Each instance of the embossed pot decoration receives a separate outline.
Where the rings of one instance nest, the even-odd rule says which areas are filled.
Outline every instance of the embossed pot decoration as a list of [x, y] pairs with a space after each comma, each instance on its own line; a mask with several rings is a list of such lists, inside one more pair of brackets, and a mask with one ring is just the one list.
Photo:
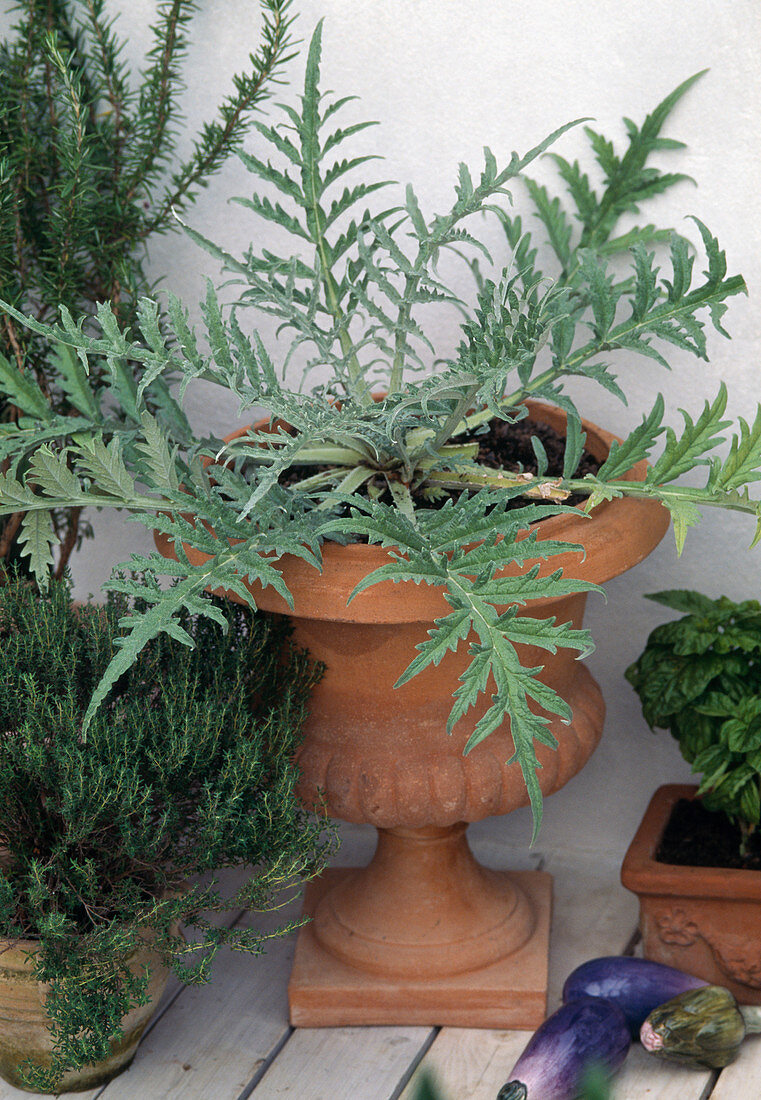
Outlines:
[[[387, 561], [385, 549], [370, 544], [324, 545], [322, 575], [298, 558], [282, 558], [279, 564], [295, 605], [292, 613], [273, 588], [255, 590], [258, 607], [291, 617], [297, 641], [328, 668], [313, 694], [300, 755], [300, 798], [310, 806], [324, 797], [329, 814], [348, 822], [373, 824], [378, 830], [377, 851], [367, 868], [331, 870], [307, 888], [304, 910], [314, 918], [300, 933], [289, 991], [292, 1023], [304, 1026], [407, 1024], [534, 1028], [545, 1018], [551, 879], [542, 872], [514, 873], [484, 869], [473, 857], [466, 838], [466, 824], [528, 804], [519, 766], [506, 766], [513, 750], [508, 723], [463, 757], [463, 748], [489, 701], [485, 696], [447, 736], [446, 727], [453, 691], [467, 662], [465, 645], [396, 690], [394, 686], [433, 621], [450, 610], [439, 588], [388, 582], [374, 585], [346, 604], [358, 581]], [[598, 506], [590, 518], [565, 514], [543, 521], [541, 535], [583, 545], [586, 551], [552, 558], [549, 571], [563, 567], [567, 575], [603, 583], [637, 564], [658, 544], [669, 520], [659, 503], [621, 498]], [[570, 727], [553, 717], [549, 728], [559, 741], [556, 752], [539, 745], [540, 784], [545, 795], [559, 789], [586, 763], [601, 735], [605, 712], [600, 689], [583, 663], [567, 648], [552, 654], [521, 646], [526, 667], [544, 665], [542, 679], [552, 684], [574, 711]], [[586, 593], [527, 604], [521, 613], [581, 625]], [[565, 414], [549, 406], [528, 402], [531, 418], [565, 433]], [[613, 436], [585, 421], [588, 450], [600, 460], [607, 455]], [[191, 562], [202, 564], [207, 555], [185, 546]], [[172, 557], [172, 545], [157, 533], [159, 550]], [[628, 476], [645, 476], [642, 462]]]
[[655, 855], [676, 801], [694, 797], [698, 787], [693, 785], [668, 784], [657, 789], [625, 857], [621, 874], [623, 885], [640, 897], [640, 926], [645, 957], [674, 966], [730, 990], [741, 1004], [761, 1004], [761, 873], [753, 870], [680, 866], [656, 862]]
[[[29, 1059], [42, 1066], [49, 1066], [54, 1044], [49, 1028], [50, 1022], [45, 1011], [47, 987], [34, 978], [32, 957], [38, 946], [34, 940], [11, 941], [0, 939], [0, 1076], [18, 1088], [27, 1089], [19, 1074], [19, 1066]], [[169, 972], [147, 946], [136, 952], [129, 966], [137, 971], [149, 964], [151, 971], [147, 989], [148, 1003], [132, 1008], [122, 1021], [122, 1037], [111, 1042], [111, 1055], [98, 1063], [64, 1073], [58, 1087], [62, 1092], [79, 1091], [94, 1088], [109, 1081], [128, 1067], [133, 1059], [144, 1030], [157, 1008], [167, 982]]]

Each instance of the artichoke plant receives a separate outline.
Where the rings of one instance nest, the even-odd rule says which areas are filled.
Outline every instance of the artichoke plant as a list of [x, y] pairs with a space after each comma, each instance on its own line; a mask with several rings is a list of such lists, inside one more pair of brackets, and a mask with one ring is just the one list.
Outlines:
[[[698, 76], [683, 82], [638, 125], [629, 121], [623, 151], [590, 126], [585, 130], [604, 181], [596, 191], [583, 168], [555, 151], [570, 122], [524, 153], [501, 159], [486, 148], [479, 173], [459, 165], [452, 205], [440, 214], [425, 214], [412, 187], [385, 203], [390, 184], [370, 173], [375, 157], [351, 150], [351, 140], [371, 123], [339, 124], [348, 97], [329, 97], [320, 87], [322, 25], [312, 35], [301, 100], [281, 106], [279, 122], [256, 124], [261, 151], [239, 154], [257, 188], [237, 201], [255, 220], [277, 225], [293, 244], [280, 254], [255, 246], [235, 257], [189, 226], [189, 235], [223, 264], [238, 293], [225, 307], [211, 283], [203, 306], [204, 334], [199, 339], [182, 304], [170, 295], [165, 315], [155, 300], [142, 299], [133, 328], [121, 327], [109, 302], [101, 305], [94, 334], [63, 308], [59, 324], [42, 324], [6, 303], [8, 316], [59, 345], [70, 376], [71, 408], [61, 417], [22, 365], [5, 370], [0, 383], [24, 412], [18, 423], [0, 435], [0, 456], [8, 465], [0, 483], [0, 514], [23, 511], [28, 551], [36, 575], [45, 582], [56, 535], [50, 518], [55, 507], [120, 508], [171, 540], [177, 561], [152, 554], [133, 558], [141, 582], [112, 581], [110, 586], [142, 597], [146, 609], [125, 620], [123, 643], [94, 694], [84, 725], [144, 646], [163, 631], [189, 642], [178, 618], [182, 611], [219, 616], [204, 592], [224, 588], [253, 604], [250, 581], [272, 586], [289, 601], [278, 563], [282, 555], [298, 555], [319, 570], [322, 543], [368, 541], [388, 548], [388, 563], [363, 579], [357, 591], [385, 579], [442, 587], [450, 610], [437, 620], [400, 679], [401, 684], [461, 645], [473, 658], [453, 693], [450, 730], [485, 692], [490, 701], [469, 742], [470, 749], [509, 719], [515, 750], [538, 822], [541, 804], [535, 743], [555, 744], [542, 711], [570, 719], [569, 706], [521, 661], [521, 648], [591, 650], [589, 634], [570, 625], [521, 615], [525, 602], [590, 588], [584, 581], [534, 565], [510, 577], [502, 568], [551, 558], [569, 548], [558, 540], [537, 538], [539, 521], [581, 505], [585, 513], [620, 495], [659, 501], [671, 513], [678, 548], [705, 506], [733, 510], [760, 521], [761, 503], [751, 491], [761, 469], [761, 409], [731, 425], [725, 387], [671, 428], [659, 394], [638, 425], [593, 472], [577, 473], [586, 437], [569, 385], [581, 377], [625, 398], [610, 361], [645, 356], [665, 366], [673, 346], [705, 360], [707, 323], [722, 333], [727, 300], [746, 289], [706, 225], [694, 219], [698, 247], [681, 235], [644, 221], [623, 229], [621, 220], [686, 177], [655, 167], [652, 158], [681, 144], [661, 135], [667, 117]], [[528, 397], [551, 401], [568, 415], [564, 457], [554, 470], [535, 431], [532, 468], [496, 469], [481, 460], [486, 431], [524, 421]], [[181, 407], [185, 388], [200, 378], [237, 398], [241, 414], [266, 412], [271, 430], [225, 440], [192, 432]], [[549, 271], [539, 267], [540, 245], [511, 206], [509, 189], [524, 185], [553, 257]], [[433, 310], [462, 311], [461, 340], [453, 354], [441, 355], [427, 321]], [[450, 252], [469, 266], [475, 282], [470, 303], [448, 283], [442, 260]], [[530, 167], [548, 152], [568, 195], [562, 198], [531, 178]], [[484, 213], [503, 226], [507, 257], [493, 257], [478, 233]], [[652, 461], [645, 478], [620, 480], [643, 457]], [[204, 565], [192, 563], [186, 547], [210, 556]], [[277, 325], [274, 338], [256, 324], [255, 316]], [[157, 386], [174, 396], [151, 404]], [[685, 476], [698, 468], [706, 474], [699, 484]], [[169, 589], [158, 582], [167, 573], [178, 581]], [[304, 378], [289, 384], [298, 364]]]

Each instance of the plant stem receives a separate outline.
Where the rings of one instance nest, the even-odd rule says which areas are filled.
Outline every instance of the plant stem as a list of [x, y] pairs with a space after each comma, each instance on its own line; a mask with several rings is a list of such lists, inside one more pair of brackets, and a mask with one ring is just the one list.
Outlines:
[[747, 1034], [761, 1033], [761, 1006], [753, 1005], [739, 1005], [739, 1010], [745, 1022]]
[[[659, 499], [666, 504], [670, 498], [676, 501], [685, 501], [701, 506], [715, 506], [756, 516], [761, 502], [741, 497], [739, 493], [732, 494], [687, 486], [620, 480], [603, 483], [611, 486], [616, 492], [637, 499]], [[583, 479], [568, 479], [558, 483], [570, 491], [591, 495], [595, 488], [594, 482]]]
[[82, 508], [76, 507], [69, 510], [66, 517], [67, 523], [65, 536], [61, 544], [58, 563], [54, 575], [57, 580], [63, 579], [71, 555], [76, 546], [79, 535], [79, 524]]

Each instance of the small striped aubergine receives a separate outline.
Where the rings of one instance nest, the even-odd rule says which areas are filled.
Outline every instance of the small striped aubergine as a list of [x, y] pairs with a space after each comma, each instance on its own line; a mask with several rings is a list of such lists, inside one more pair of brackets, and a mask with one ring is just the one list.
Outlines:
[[740, 1006], [730, 991], [720, 986], [707, 985], [702, 988], [682, 993], [653, 1010], [643, 1024], [640, 1035], [643, 1047], [654, 1055], [694, 1067], [704, 1066], [715, 1069], [722, 1068], [734, 1060], [747, 1033], [761, 1031], [761, 1008], [757, 1006]]

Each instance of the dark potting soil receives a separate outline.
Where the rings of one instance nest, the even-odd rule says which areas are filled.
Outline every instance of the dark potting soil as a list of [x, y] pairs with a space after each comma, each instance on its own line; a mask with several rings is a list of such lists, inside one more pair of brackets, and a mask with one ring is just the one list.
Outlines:
[[699, 800], [685, 800], [676, 802], [656, 853], [656, 861], [676, 865], [761, 870], [761, 836], [758, 831], [751, 837], [749, 856], [744, 860], [739, 853], [741, 835], [739, 827], [735, 825], [723, 814], [706, 810]]
[[[546, 477], [553, 478], [562, 476], [565, 451], [565, 438], [549, 426], [526, 419], [513, 424], [494, 418], [486, 426], [486, 431], [481, 434], [475, 431], [456, 437], [457, 443], [478, 442], [477, 462], [488, 468], [531, 473], [537, 473], [537, 461], [531, 442], [532, 436], [538, 438], [546, 452], [548, 463]], [[293, 465], [280, 480], [282, 484], [289, 485], [327, 468]], [[602, 463], [585, 450], [573, 477], [580, 478], [589, 473], [596, 474]], [[419, 499], [422, 507], [438, 507], [448, 498], [457, 499], [459, 491], [451, 492], [433, 500]], [[573, 494], [564, 504], [580, 505], [586, 499], [583, 494]], [[510, 507], [517, 508], [525, 505], [525, 498], [517, 497], [510, 502]]]
[[[479, 445], [477, 461], [488, 468], [537, 473], [536, 458], [531, 441], [532, 437], [538, 438], [545, 450], [548, 461], [547, 476], [552, 477], [562, 476], [565, 451], [565, 438], [549, 426], [526, 419], [513, 424], [495, 418], [487, 423], [487, 432], [480, 436], [476, 431], [457, 437], [458, 441], [466, 442], [477, 441]], [[582, 478], [588, 473], [596, 474], [602, 464], [585, 450], [573, 477]]]

